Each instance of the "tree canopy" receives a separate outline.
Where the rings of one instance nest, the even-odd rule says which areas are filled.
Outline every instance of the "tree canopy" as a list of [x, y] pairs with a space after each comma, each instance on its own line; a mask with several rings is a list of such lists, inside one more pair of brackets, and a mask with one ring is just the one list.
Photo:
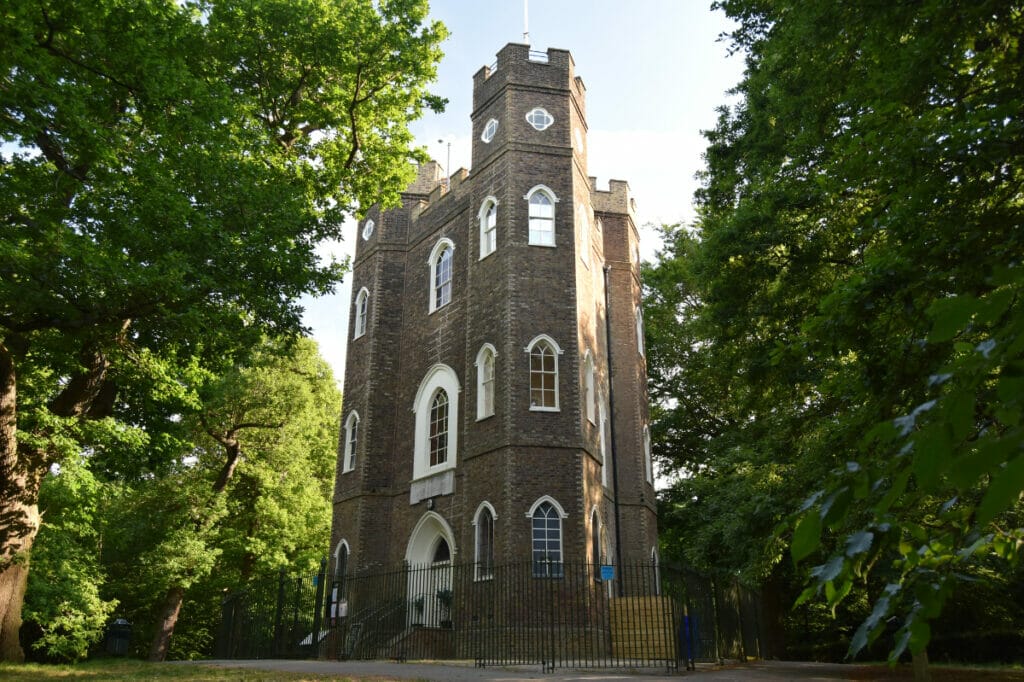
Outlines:
[[[665, 436], [660, 452], [688, 475], [667, 498], [667, 512], [709, 517], [704, 548], [741, 539], [744, 516], [761, 539], [775, 526], [811, 583], [802, 600], [820, 595], [833, 608], [855, 590], [868, 590], [872, 605], [849, 647], [853, 655], [884, 631], [887, 618], [898, 614], [900, 626], [892, 651], [924, 651], [934, 619], [961, 578], [1018, 563], [1024, 535], [1020, 498], [1024, 483], [1024, 434], [1021, 422], [1024, 387], [1024, 264], [1022, 130], [1024, 56], [1019, 45], [1024, 9], [1019, 2], [838, 3], [822, 0], [783, 1], [725, 0], [716, 4], [739, 23], [729, 40], [748, 59], [736, 106], [723, 107], [709, 141], [695, 227], [672, 231], [661, 261], [647, 271], [653, 394], [662, 401], [654, 434]], [[712, 561], [761, 577], [783, 557], [781, 543], [765, 539]]]
[[320, 240], [339, 237], [343, 217], [362, 206], [394, 202], [412, 176], [409, 120], [444, 103], [426, 91], [439, 59], [444, 26], [426, 23], [426, 0], [219, 0], [191, 2], [152, 0], [77, 2], [34, 0], [5, 6], [0, 25], [0, 231], [0, 580], [0, 660], [20, 659], [17, 637], [28, 555], [39, 522], [35, 501], [40, 481], [51, 464], [99, 441], [133, 441], [138, 452], [162, 436], [147, 426], [140, 401], [159, 400], [178, 390], [176, 377], [184, 368], [242, 355], [264, 336], [290, 336], [301, 330], [299, 296], [329, 292], [345, 270], [342, 263], [321, 263], [315, 249]]
[[[147, 476], [119, 476], [95, 464], [93, 455], [65, 460], [57, 472], [47, 475], [40, 489], [40, 507], [46, 519], [34, 545], [25, 608], [34, 657], [81, 659], [101, 637], [112, 614], [131, 622], [136, 645], [156, 639], [160, 653], [183, 659], [209, 654], [223, 590], [241, 590], [251, 578], [284, 568], [294, 571], [313, 570], [328, 547], [340, 396], [331, 372], [311, 340], [301, 339], [290, 345], [267, 341], [243, 364], [227, 364], [218, 372], [195, 372], [188, 380], [197, 402], [179, 415], [176, 454], [159, 470]], [[174, 597], [175, 619], [162, 631], [168, 594]]]

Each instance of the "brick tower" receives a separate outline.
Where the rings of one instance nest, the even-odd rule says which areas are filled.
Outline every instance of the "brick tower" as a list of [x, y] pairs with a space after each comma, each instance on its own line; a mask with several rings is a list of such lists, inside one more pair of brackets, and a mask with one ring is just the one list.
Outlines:
[[585, 89], [568, 51], [531, 52], [528, 45], [508, 44], [498, 53], [496, 66], [482, 68], [473, 76], [473, 173], [461, 170], [446, 179], [437, 163], [424, 164], [396, 210], [371, 209], [360, 226], [353, 268], [353, 294], [331, 543], [334, 575], [358, 575], [403, 565], [474, 564], [475, 580], [490, 580], [497, 566], [528, 561], [535, 577], [558, 577], [563, 563], [622, 564], [655, 558], [657, 531], [647, 423], [648, 416], [640, 298], [638, 235], [627, 184], [613, 179], [605, 192], [588, 176]]

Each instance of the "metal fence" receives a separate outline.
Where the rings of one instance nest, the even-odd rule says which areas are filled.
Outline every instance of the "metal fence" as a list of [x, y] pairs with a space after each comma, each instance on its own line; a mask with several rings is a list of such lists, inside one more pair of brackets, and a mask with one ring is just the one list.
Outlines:
[[719, 628], [723, 607], [731, 613], [724, 594], [710, 581], [648, 563], [614, 567], [580, 563], [561, 563], [542, 567], [528, 562], [489, 567], [485, 572], [478, 564], [409, 566], [329, 580], [325, 561], [317, 575], [297, 578], [281, 575], [257, 583], [225, 599], [216, 655], [226, 658], [434, 659], [469, 659], [481, 666], [537, 663], [550, 670], [559, 667], [677, 667], [680, 661], [721, 659], [737, 628]]

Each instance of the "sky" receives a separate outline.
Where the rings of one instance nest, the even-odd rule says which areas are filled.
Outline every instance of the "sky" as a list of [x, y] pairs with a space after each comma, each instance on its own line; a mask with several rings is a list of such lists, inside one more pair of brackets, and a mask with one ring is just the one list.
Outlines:
[[[431, 17], [444, 23], [449, 32], [432, 92], [449, 100], [444, 114], [428, 113], [410, 126], [418, 143], [443, 166], [470, 170], [472, 75], [483, 66], [492, 64], [499, 49], [509, 42], [523, 43], [524, 18], [532, 49], [562, 48], [572, 52], [576, 71], [586, 85], [589, 165], [588, 174], [597, 178], [598, 187], [606, 190], [609, 179], [626, 180], [637, 205], [637, 219], [641, 234], [641, 258], [652, 260], [660, 246], [652, 226], [694, 220], [692, 197], [699, 184], [694, 176], [703, 167], [702, 154], [706, 143], [700, 131], [714, 128], [718, 107], [733, 100], [726, 92], [741, 80], [744, 65], [742, 55], [728, 56], [728, 42], [718, 38], [733, 26], [721, 11], [711, 11], [710, 0], [634, 0], [625, 3], [606, 0], [529, 0], [524, 13], [525, 0], [431, 0]], [[333, 296], [304, 300], [306, 322], [341, 386], [343, 377], [352, 281], [349, 275]], [[343, 242], [322, 245], [322, 255], [350, 256], [356, 241], [356, 222], [348, 221]]]

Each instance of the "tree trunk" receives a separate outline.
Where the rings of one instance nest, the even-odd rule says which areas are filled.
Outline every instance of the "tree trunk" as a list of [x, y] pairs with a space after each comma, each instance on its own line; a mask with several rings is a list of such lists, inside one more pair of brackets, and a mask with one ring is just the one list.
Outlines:
[[[50, 458], [44, 447], [38, 450], [20, 447], [17, 426], [17, 376], [15, 356], [10, 347], [24, 346], [24, 340], [9, 336], [0, 343], [0, 661], [24, 661], [24, 655], [19, 639], [22, 607], [27, 584], [30, 551], [39, 528], [38, 494], [40, 484], [49, 468]], [[91, 362], [80, 375], [74, 375], [48, 407], [57, 417], [85, 416], [97, 396], [103, 392], [109, 362], [101, 353], [83, 353], [83, 358]]]
[[149, 662], [161, 662], [165, 660], [169, 649], [171, 639], [181, 608], [185, 592], [184, 588], [179, 586], [171, 586], [166, 594], [162, 611], [152, 643], [149, 656]]
[[19, 639], [22, 606], [27, 582], [29, 552], [38, 529], [39, 517], [37, 504], [38, 476], [26, 470], [25, 462], [19, 461], [18, 452], [16, 400], [17, 396], [15, 363], [12, 355], [4, 344], [0, 342], [0, 661], [23, 662], [24, 656]]
[[18, 639], [18, 632], [22, 627], [22, 608], [28, 577], [25, 540], [31, 548], [35, 533], [28, 531], [32, 518], [25, 515], [21, 502], [24, 496], [17, 494], [24, 484], [19, 484], [17, 473], [17, 385], [14, 370], [14, 359], [5, 345], [0, 344], [0, 662], [24, 662], [25, 654]]
[[[150, 650], [149, 660], [153, 662], [163, 661], [166, 657], [172, 635], [179, 615], [185, 592], [182, 586], [172, 586], [167, 592], [159, 621]], [[207, 433], [224, 447], [226, 459], [218, 476], [212, 487], [213, 497], [211, 501], [224, 493], [241, 458], [241, 444], [234, 436], [240, 428], [279, 428], [280, 425], [246, 424], [235, 425], [225, 436], [207, 428]], [[195, 531], [200, 532], [208, 529], [214, 522], [214, 517], [208, 514], [205, 519], [197, 521]]]
[[931, 678], [928, 659], [927, 650], [924, 650], [919, 653], [912, 653], [912, 665], [915, 682], [931, 682]]
[[4, 543], [2, 565], [0, 572], [0, 662], [24, 662], [24, 652], [20, 644], [19, 635], [22, 619], [21, 615], [28, 577], [28, 558], [38, 527], [39, 516], [37, 504], [26, 505], [4, 498], [0, 505], [0, 514], [4, 519], [15, 518], [18, 525], [23, 525], [27, 528], [16, 539], [12, 538]]

